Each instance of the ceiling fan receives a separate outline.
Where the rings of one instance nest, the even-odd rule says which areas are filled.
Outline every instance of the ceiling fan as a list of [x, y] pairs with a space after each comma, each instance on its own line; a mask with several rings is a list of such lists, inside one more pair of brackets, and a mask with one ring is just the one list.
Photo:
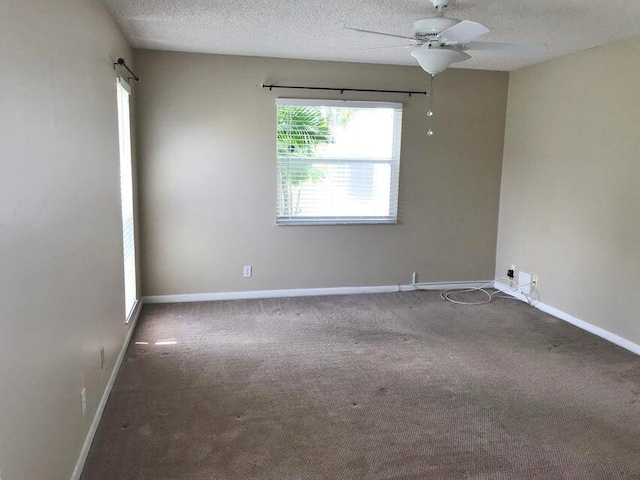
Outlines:
[[411, 37], [355, 28], [347, 28], [354, 31], [410, 40], [412, 44], [389, 47], [382, 47], [380, 49], [414, 47], [410, 53], [419, 63], [422, 68], [433, 76], [443, 71], [453, 63], [462, 62], [472, 57], [466, 51], [486, 51], [525, 55], [542, 54], [548, 49], [543, 43], [504, 43], [475, 41], [474, 39], [490, 31], [484, 26], [475, 22], [444, 17], [443, 10], [449, 5], [449, 0], [431, 0], [438, 13], [433, 17], [419, 20], [413, 23], [413, 33]]

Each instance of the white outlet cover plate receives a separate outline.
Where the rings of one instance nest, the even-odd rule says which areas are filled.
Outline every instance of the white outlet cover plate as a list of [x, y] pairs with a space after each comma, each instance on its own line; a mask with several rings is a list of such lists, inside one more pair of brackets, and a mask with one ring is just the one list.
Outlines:
[[519, 272], [518, 281], [519, 289], [525, 294], [529, 295], [531, 292], [531, 286], [532, 278], [530, 274], [522, 272]]
[[243, 271], [243, 276], [246, 278], [250, 278], [252, 275], [252, 266], [244, 266]]

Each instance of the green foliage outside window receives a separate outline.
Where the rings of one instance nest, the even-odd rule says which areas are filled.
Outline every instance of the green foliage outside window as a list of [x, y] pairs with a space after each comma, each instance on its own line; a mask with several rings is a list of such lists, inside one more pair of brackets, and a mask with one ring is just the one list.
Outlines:
[[[277, 110], [277, 124], [278, 158], [313, 158], [318, 145], [332, 143], [329, 121], [319, 108], [300, 106], [279, 106]], [[279, 170], [279, 185], [282, 195], [281, 215], [294, 215], [300, 213], [299, 206], [301, 190], [301, 185], [307, 182], [317, 183], [323, 180], [325, 173], [322, 169], [308, 162], [301, 162], [289, 161], [286, 165], [282, 164]]]

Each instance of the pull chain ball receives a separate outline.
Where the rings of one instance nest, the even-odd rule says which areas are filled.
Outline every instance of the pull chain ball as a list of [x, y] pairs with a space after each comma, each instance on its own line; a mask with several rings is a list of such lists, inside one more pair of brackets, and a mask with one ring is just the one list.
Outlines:
[[429, 109], [426, 114], [428, 117], [432, 117], [434, 114], [432, 110], [430, 109]]
[[432, 129], [430, 128], [427, 133], [428, 136], [432, 136], [434, 133]]

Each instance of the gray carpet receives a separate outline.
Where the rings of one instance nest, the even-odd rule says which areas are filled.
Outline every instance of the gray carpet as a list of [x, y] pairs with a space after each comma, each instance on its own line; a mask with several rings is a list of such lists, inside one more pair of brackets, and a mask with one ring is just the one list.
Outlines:
[[[640, 479], [640, 357], [519, 302], [503, 299], [475, 308], [442, 302], [435, 291], [386, 294], [257, 300], [145, 306], [86, 463], [82, 480], [315, 479]], [[158, 340], [176, 344], [155, 345]]]

